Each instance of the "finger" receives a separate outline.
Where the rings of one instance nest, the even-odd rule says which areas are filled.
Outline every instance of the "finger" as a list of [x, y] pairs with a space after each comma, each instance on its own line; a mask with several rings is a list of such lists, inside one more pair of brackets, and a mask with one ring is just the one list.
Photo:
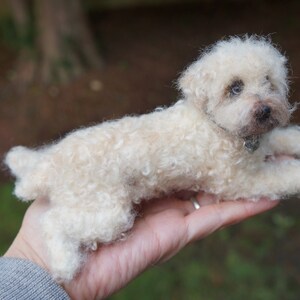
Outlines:
[[203, 192], [199, 192], [196, 198], [200, 206], [201, 207], [205, 206], [219, 203], [219, 199], [216, 195], [212, 194], [210, 194]]
[[225, 227], [230, 225], [241, 221], [254, 215], [261, 213], [270, 209], [277, 205], [280, 201], [272, 201], [263, 199], [257, 202], [253, 202], [244, 200], [238, 201], [228, 201], [217, 204], [205, 206], [200, 208], [199, 210], [195, 210], [192, 214], [186, 216], [185, 218], [187, 229], [188, 241], [193, 241], [204, 237], [222, 227]]
[[[177, 210], [181, 211], [182, 215], [185, 216], [194, 212], [195, 208], [191, 200], [192, 195], [187, 198], [180, 198], [174, 197], [154, 199], [140, 205], [137, 209], [140, 215], [149, 214], [155, 214], [163, 211], [172, 209], [173, 210]], [[201, 192], [196, 195], [197, 201], [201, 207], [204, 206], [214, 204], [218, 202], [218, 198], [215, 195]]]
[[32, 223], [36, 222], [36, 220], [40, 218], [49, 208], [49, 201], [48, 201], [45, 197], [37, 198], [37, 199], [31, 203], [26, 212], [23, 221], [23, 223], [28, 223], [26, 222]]
[[151, 200], [149, 202], [143, 203], [141, 204], [139, 208], [137, 208], [138, 214], [138, 215], [142, 216], [155, 214], [168, 210], [175, 210], [179, 212], [184, 216], [188, 215], [189, 214], [194, 211], [194, 209], [191, 202], [189, 201], [179, 199], [171, 197], [172, 198], [163, 198]]

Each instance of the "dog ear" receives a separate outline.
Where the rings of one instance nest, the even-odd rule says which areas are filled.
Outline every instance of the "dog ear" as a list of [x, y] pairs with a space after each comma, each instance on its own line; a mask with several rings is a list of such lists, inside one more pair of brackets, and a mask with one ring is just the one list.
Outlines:
[[193, 101], [197, 103], [197, 106], [206, 101], [207, 97], [207, 90], [209, 81], [211, 77], [209, 73], [205, 71], [202, 60], [200, 59], [188, 67], [181, 75], [178, 80], [177, 86], [182, 93], [185, 99], [189, 101]]

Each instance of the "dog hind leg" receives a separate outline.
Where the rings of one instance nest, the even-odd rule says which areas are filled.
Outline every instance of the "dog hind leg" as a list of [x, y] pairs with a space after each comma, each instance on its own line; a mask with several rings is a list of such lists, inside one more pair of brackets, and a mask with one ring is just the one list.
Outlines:
[[59, 280], [70, 281], [79, 270], [86, 257], [87, 250], [83, 248], [88, 248], [92, 249], [96, 243], [109, 243], [121, 237], [122, 233], [130, 229], [133, 225], [134, 217], [131, 207], [122, 205], [120, 201], [118, 206], [115, 202], [114, 205], [88, 211], [84, 206], [75, 208], [63, 207], [55, 207], [46, 213], [43, 220], [43, 229], [45, 234], [45, 238], [51, 263], [51, 270], [55, 278]]

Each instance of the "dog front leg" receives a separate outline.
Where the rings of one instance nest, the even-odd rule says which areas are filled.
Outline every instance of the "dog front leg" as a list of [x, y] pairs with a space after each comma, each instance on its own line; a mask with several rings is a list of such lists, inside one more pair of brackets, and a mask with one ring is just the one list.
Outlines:
[[269, 133], [262, 141], [262, 146], [266, 147], [267, 151], [269, 148], [274, 154], [285, 155], [289, 155], [299, 157], [300, 155], [300, 126], [291, 126], [287, 128], [278, 128]]
[[295, 195], [300, 193], [300, 161], [295, 159], [293, 160], [285, 160], [265, 163], [263, 168], [248, 178], [248, 181], [244, 176], [244, 182], [243, 186], [245, 187], [245, 182], [247, 182], [247, 186], [245, 190], [248, 195], [245, 195], [247, 199], [248, 197], [256, 199], [261, 198], [263, 195], [272, 199], [279, 199], [286, 196]]

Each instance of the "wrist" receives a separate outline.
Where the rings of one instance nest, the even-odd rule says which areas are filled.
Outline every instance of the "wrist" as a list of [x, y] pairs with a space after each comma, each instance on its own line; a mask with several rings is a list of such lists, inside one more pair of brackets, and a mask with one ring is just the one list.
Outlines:
[[44, 269], [49, 272], [49, 268], [44, 259], [38, 254], [27, 240], [23, 238], [21, 234], [19, 233], [9, 248], [3, 256], [5, 257], [18, 258], [28, 260], [43, 268]]

